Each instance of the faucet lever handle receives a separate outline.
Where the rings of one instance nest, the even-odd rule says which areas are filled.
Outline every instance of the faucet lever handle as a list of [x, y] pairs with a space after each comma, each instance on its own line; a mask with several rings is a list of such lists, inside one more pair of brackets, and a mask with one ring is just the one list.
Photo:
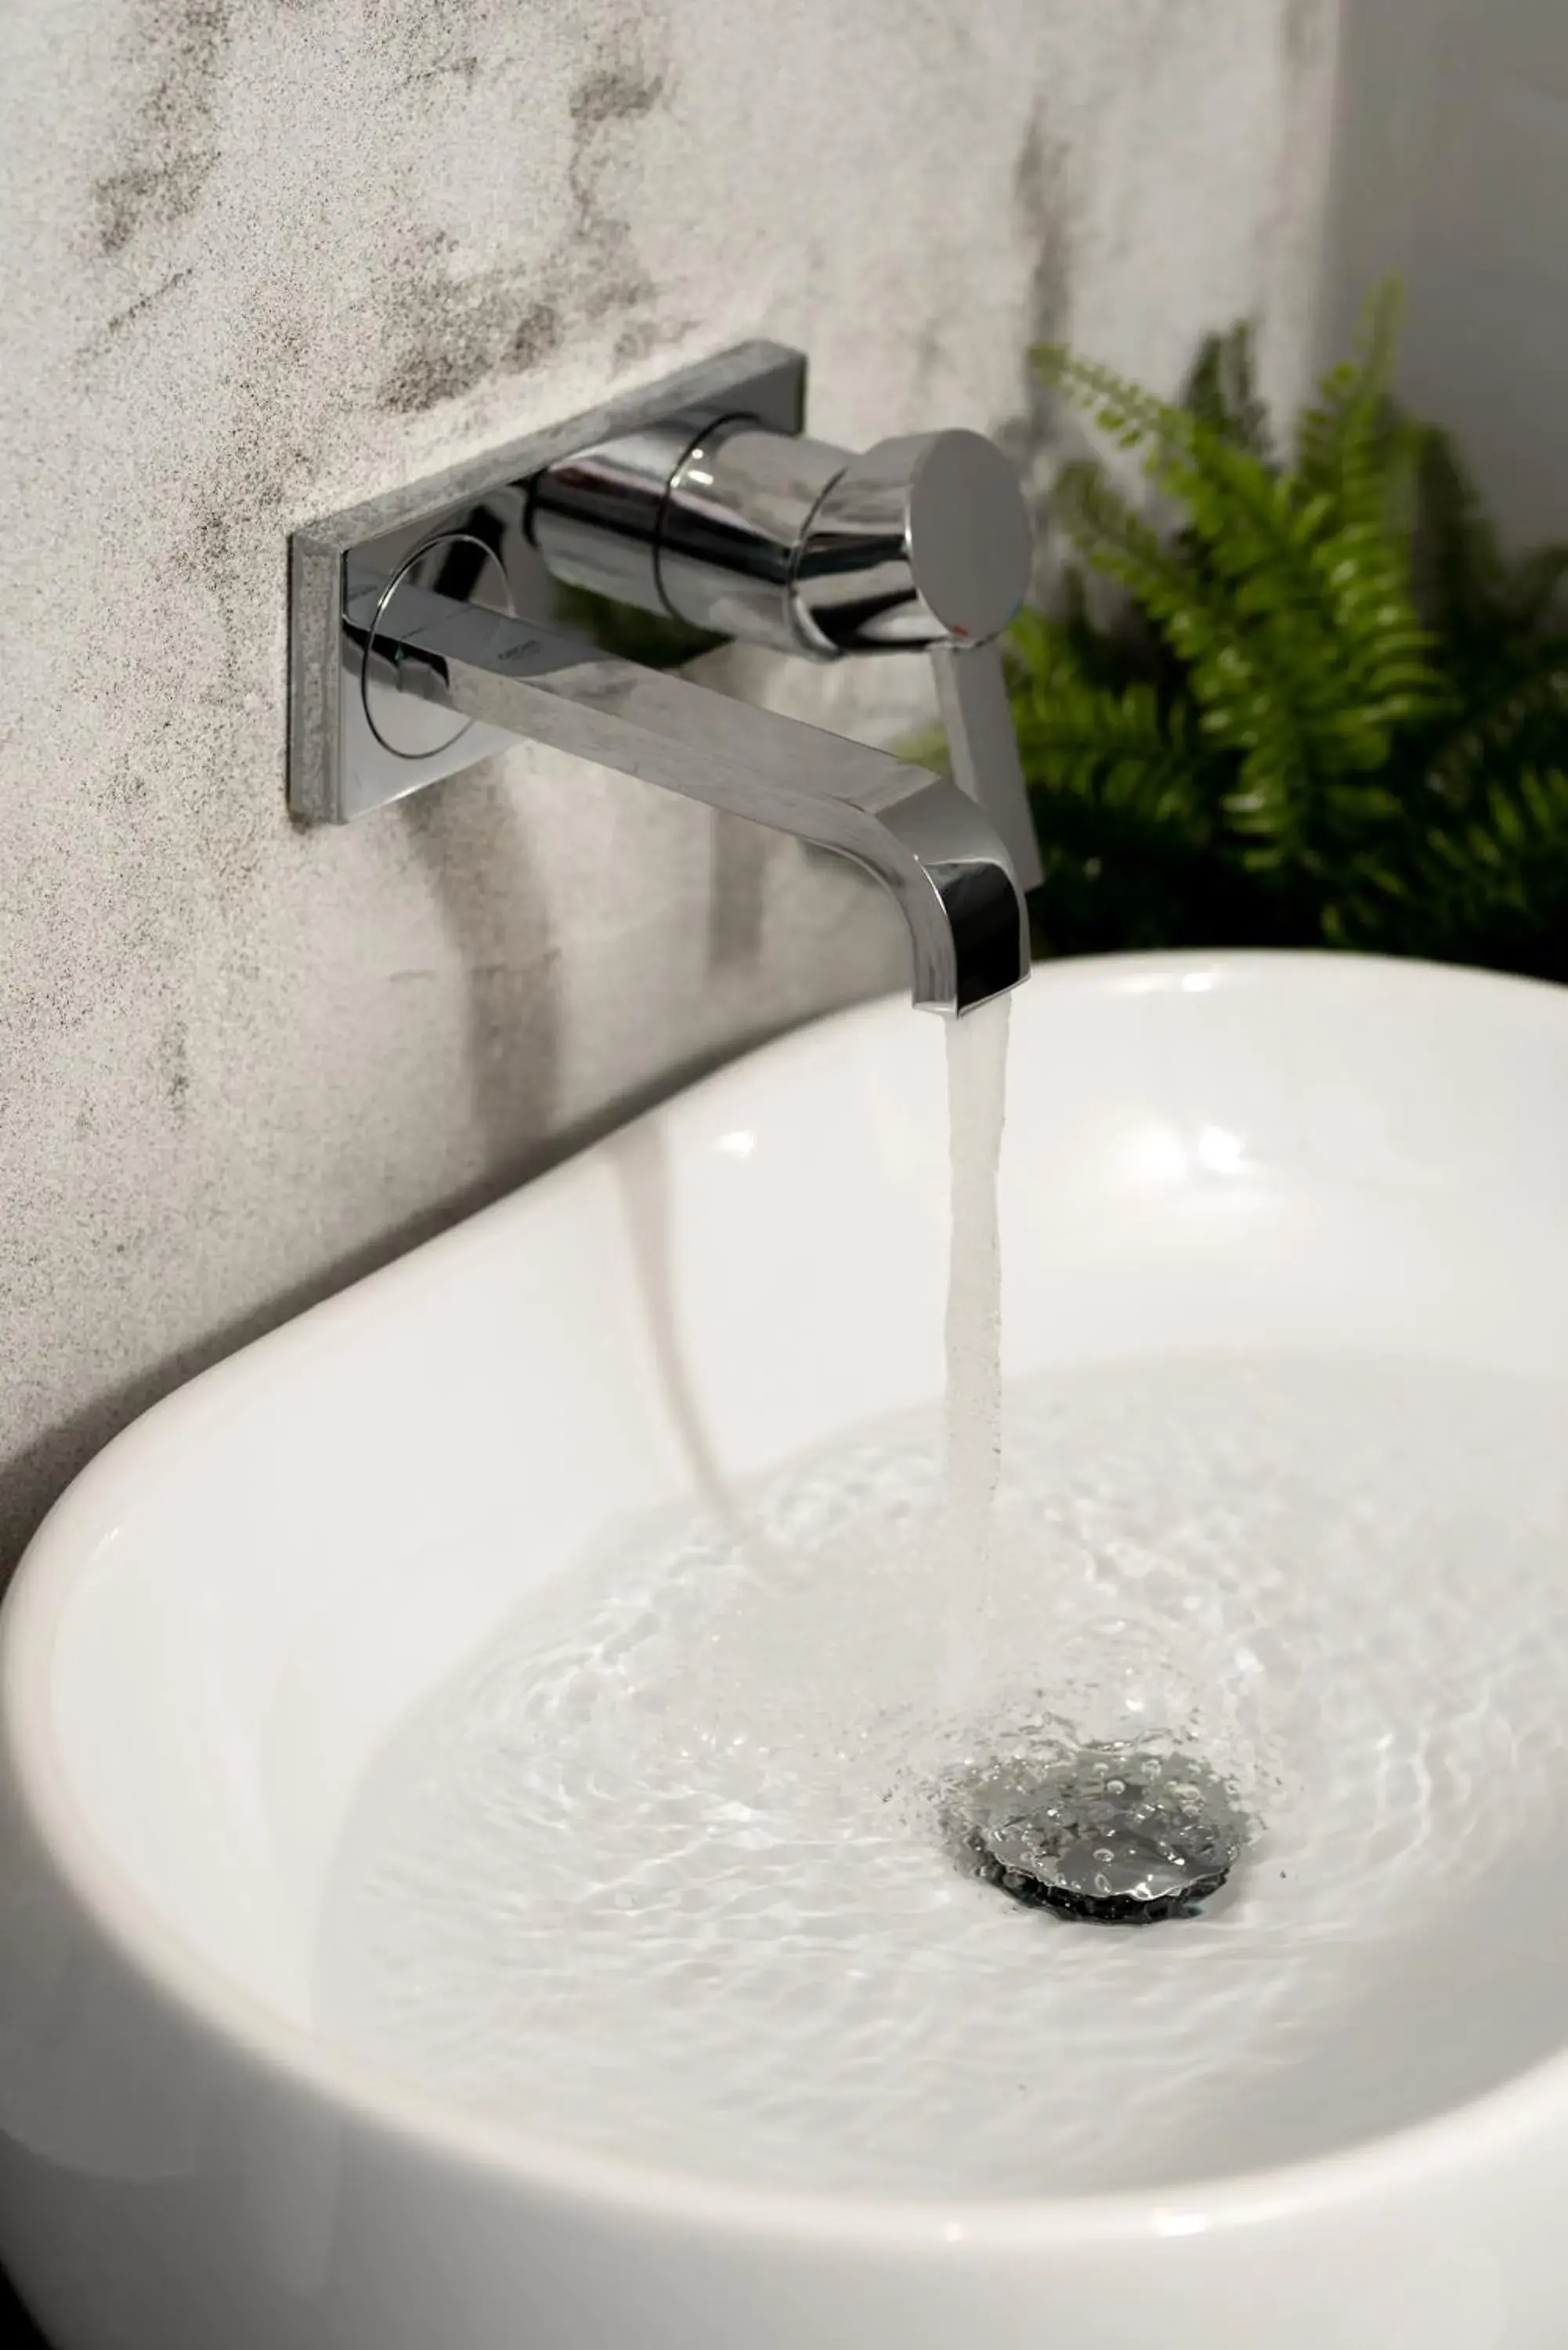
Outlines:
[[1038, 887], [1043, 879], [1040, 855], [1018, 748], [1000, 644], [994, 639], [973, 647], [942, 642], [930, 648], [940, 715], [947, 736], [954, 782], [981, 806], [1007, 849], [1020, 889], [1026, 892]]
[[796, 622], [814, 650], [826, 655], [929, 647], [942, 641], [978, 646], [999, 635], [1016, 613], [1026, 591], [1032, 565], [1032, 526], [1017, 471], [993, 442], [971, 430], [950, 430], [894, 437], [845, 460], [805, 521], [791, 585]]
[[892, 438], [847, 461], [819, 499], [807, 523], [793, 575], [795, 623], [820, 654], [925, 647], [930, 653], [955, 780], [983, 808], [1007, 848], [1022, 889], [1035, 888], [1043, 878], [997, 639], [1023, 602], [1031, 570], [1033, 533], [1027, 506], [1015, 469], [994, 443], [971, 431], [955, 430]]

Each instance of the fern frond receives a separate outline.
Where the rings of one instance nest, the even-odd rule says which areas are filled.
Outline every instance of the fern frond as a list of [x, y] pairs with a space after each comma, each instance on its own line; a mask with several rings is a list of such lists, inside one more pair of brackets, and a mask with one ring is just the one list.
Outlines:
[[1261, 870], [1319, 853], [1351, 816], [1381, 816], [1374, 797], [1352, 803], [1327, 795], [1323, 786], [1346, 773], [1369, 775], [1386, 761], [1395, 728], [1442, 707], [1442, 691], [1401, 576], [1397, 556], [1375, 531], [1341, 527], [1328, 496], [1297, 504], [1294, 484], [1239, 448], [1206, 433], [1151, 465], [1158, 484], [1183, 501], [1209, 561], [1201, 568], [1166, 544], [1092, 463], [1069, 467], [1058, 487], [1064, 520], [1086, 557], [1134, 596], [1186, 667], [1209, 741], [1238, 753], [1241, 765], [1230, 799], [1230, 814]]
[[1193, 421], [1187, 411], [1174, 403], [1161, 400], [1109, 367], [1085, 359], [1058, 342], [1035, 345], [1030, 357], [1042, 382], [1064, 393], [1089, 414], [1102, 432], [1127, 450], [1151, 440], [1165, 442], [1182, 438]]
[[1322, 481], [1279, 473], [1255, 447], [1249, 339], [1244, 327], [1211, 343], [1199, 364], [1189, 406], [1175, 410], [1110, 371], [1054, 347], [1042, 356], [1052, 379], [1085, 404], [1123, 446], [1143, 446], [1149, 480], [1189, 517], [1182, 544], [1168, 547], [1096, 468], [1068, 467], [1058, 488], [1064, 519], [1087, 559], [1134, 597], [1185, 666], [1210, 738], [1239, 753], [1242, 764], [1230, 806], [1262, 869], [1316, 853], [1359, 810], [1379, 818], [1374, 799], [1354, 804], [1330, 787], [1340, 775], [1373, 773], [1387, 760], [1396, 729], [1437, 718], [1446, 697], [1412, 601], [1404, 557], [1387, 525], [1391, 437], [1383, 413], [1397, 317], [1390, 300], [1369, 313], [1361, 360], [1329, 389], [1324, 411], [1304, 429]]
[[1376, 528], [1389, 524], [1394, 473], [1412, 469], [1417, 452], [1407, 433], [1398, 432], [1391, 404], [1392, 375], [1403, 308], [1402, 288], [1391, 278], [1376, 288], [1364, 306], [1355, 338], [1354, 358], [1331, 369], [1320, 382], [1317, 403], [1305, 409], [1298, 421], [1295, 473], [1305, 494], [1325, 493], [1333, 496], [1346, 517]]
[[1175, 536], [1164, 534], [1096, 463], [1069, 465], [1057, 486], [1060, 515], [1087, 565], [1120, 588], [1141, 629], [1096, 626], [1082, 605], [1065, 619], [1024, 617], [1009, 654], [1012, 691], [1046, 874], [1040, 901], [1054, 946], [1320, 942], [1449, 956], [1568, 979], [1568, 548], [1550, 547], [1510, 567], [1451, 441], [1398, 410], [1391, 392], [1399, 296], [1390, 285], [1367, 304], [1353, 359], [1330, 373], [1299, 422], [1294, 462], [1284, 467], [1272, 453], [1244, 324], [1205, 344], [1180, 407], [1058, 347], [1043, 347], [1037, 365], [1123, 449], [1138, 452], [1150, 488], [1181, 517]]
[[1047, 795], [1070, 794], [1137, 822], [1179, 835], [1192, 847], [1210, 845], [1216, 833], [1217, 795], [1206, 792], [1207, 763], [1180, 707], [1164, 712], [1153, 686], [1137, 681], [1112, 690], [1085, 675], [1069, 629], [1036, 613], [1026, 613], [1014, 627], [1013, 646], [1019, 667], [1012, 702], [1022, 759], [1033, 789]]
[[1239, 883], [1224, 837], [1222, 806], [1229, 769], [1197, 735], [1185, 703], [1168, 706], [1145, 679], [1109, 689], [1097, 681], [1098, 660], [1084, 645], [1082, 628], [1026, 611], [1013, 628], [1010, 656], [1019, 740], [1041, 848], [1043, 884], [1035, 903], [1040, 936], [1052, 952], [1080, 952], [1169, 944], [1173, 931], [1222, 944], [1246, 933], [1248, 894]]
[[1074, 543], [1092, 567], [1115, 579], [1154, 618], [1179, 609], [1206, 592], [1187, 561], [1135, 509], [1096, 461], [1085, 459], [1066, 466], [1057, 480], [1055, 497], [1058, 515]]
[[1386, 758], [1390, 729], [1441, 708], [1443, 689], [1428, 658], [1431, 640], [1418, 623], [1401, 553], [1383, 534], [1345, 515], [1326, 492], [1303, 499], [1296, 484], [1230, 445], [1205, 443], [1161, 465], [1157, 477], [1168, 491], [1182, 499], [1217, 570], [1231, 585], [1237, 608], [1269, 635], [1269, 660], [1315, 681], [1314, 730], [1324, 735], [1318, 750], [1332, 764], [1368, 770]]
[[1422, 896], [1429, 928], [1443, 952], [1561, 978], [1568, 964], [1568, 768], [1532, 769], [1490, 782], [1476, 812], [1459, 827], [1435, 830], [1425, 843], [1421, 865]]
[[1472, 671], [1461, 720], [1432, 745], [1427, 764], [1429, 778], [1451, 807], [1467, 808], [1491, 777], [1531, 767], [1568, 768], [1568, 637], [1504, 645], [1483, 671], [1478, 663]]
[[1224, 333], [1210, 335], [1204, 341], [1186, 390], [1185, 406], [1210, 432], [1272, 467], [1274, 458], [1267, 409], [1256, 389], [1253, 329], [1250, 320], [1239, 320]]
[[1502, 590], [1505, 568], [1496, 536], [1484, 512], [1474, 482], [1450, 435], [1437, 427], [1423, 427], [1417, 472], [1415, 524], [1411, 534], [1413, 586], [1417, 603], [1431, 628], [1462, 635], [1474, 629]]

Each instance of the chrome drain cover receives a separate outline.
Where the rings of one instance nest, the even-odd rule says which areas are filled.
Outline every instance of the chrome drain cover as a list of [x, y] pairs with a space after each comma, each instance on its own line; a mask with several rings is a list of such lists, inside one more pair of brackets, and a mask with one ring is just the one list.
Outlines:
[[944, 1827], [961, 1867], [1027, 1905], [1046, 1907], [1069, 1917], [1107, 1924], [1143, 1925], [1191, 1914], [1224, 1883], [1245, 1842], [1245, 1822], [1232, 1793], [1209, 1769], [1185, 1757], [1106, 1744], [1044, 1763], [1013, 1755], [973, 1767], [949, 1785], [943, 1804]]

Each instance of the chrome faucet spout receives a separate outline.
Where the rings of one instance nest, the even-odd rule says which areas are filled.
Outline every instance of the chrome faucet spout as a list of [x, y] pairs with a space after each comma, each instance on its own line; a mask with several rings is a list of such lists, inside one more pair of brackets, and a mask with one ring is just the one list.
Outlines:
[[[898, 436], [859, 453], [805, 436], [805, 358], [774, 343], [751, 343], [460, 466], [450, 474], [337, 514], [293, 535], [291, 579], [289, 808], [302, 822], [348, 824], [470, 767], [518, 737], [545, 743], [838, 852], [868, 869], [897, 900], [909, 933], [916, 1004], [960, 1015], [1026, 979], [1031, 959], [1024, 894], [1041, 875], [999, 644], [1029, 581], [1032, 523], [1016, 473], [999, 448], [967, 429]], [[898, 756], [712, 691], [667, 665], [726, 638], [822, 662], [898, 651], [928, 653], [950, 746], [952, 782]]]
[[737, 702], [686, 679], [611, 657], [562, 632], [404, 584], [368, 620], [367, 691], [410, 695], [504, 733], [532, 739], [840, 853], [867, 868], [895, 898], [909, 933], [916, 1004], [960, 1015], [1021, 982], [1030, 969], [1027, 916], [1006, 847], [974, 797], [925, 768], [814, 726]]

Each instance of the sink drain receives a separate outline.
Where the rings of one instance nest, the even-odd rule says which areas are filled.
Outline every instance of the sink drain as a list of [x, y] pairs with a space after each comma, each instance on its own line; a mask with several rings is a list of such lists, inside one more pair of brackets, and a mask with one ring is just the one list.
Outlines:
[[1142, 1925], [1190, 1914], [1223, 1884], [1244, 1843], [1244, 1822], [1231, 1792], [1206, 1768], [1183, 1757], [1102, 1744], [1044, 1764], [1012, 1756], [975, 1768], [948, 1787], [943, 1821], [961, 1866], [1026, 1905], [1043, 1906], [1074, 1918], [1108, 1924]]

